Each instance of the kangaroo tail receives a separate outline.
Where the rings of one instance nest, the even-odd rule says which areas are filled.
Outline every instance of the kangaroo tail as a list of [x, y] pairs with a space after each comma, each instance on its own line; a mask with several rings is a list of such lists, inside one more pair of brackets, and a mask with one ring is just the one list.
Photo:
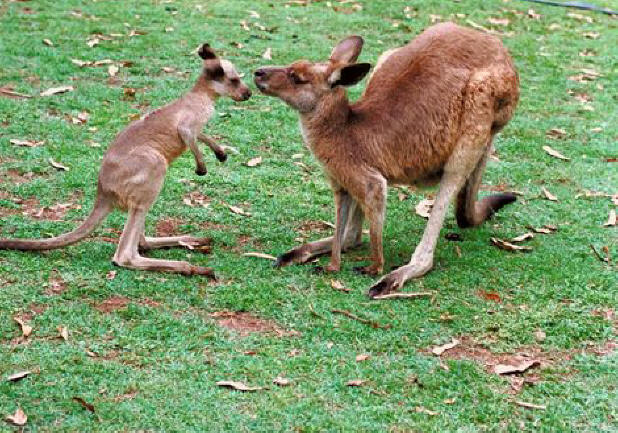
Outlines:
[[99, 195], [97, 197], [93, 210], [86, 220], [78, 227], [72, 231], [55, 237], [44, 239], [0, 239], [0, 249], [29, 250], [46, 250], [59, 248], [73, 244], [83, 239], [93, 232], [96, 228], [113, 209], [112, 203]]

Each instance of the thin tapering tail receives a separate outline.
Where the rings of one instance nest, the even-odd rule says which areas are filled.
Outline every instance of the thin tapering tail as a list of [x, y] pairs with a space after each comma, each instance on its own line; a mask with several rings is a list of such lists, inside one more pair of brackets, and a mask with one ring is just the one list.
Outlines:
[[98, 195], [93, 210], [86, 220], [78, 227], [72, 231], [55, 237], [44, 239], [0, 239], [0, 249], [29, 250], [49, 250], [64, 247], [75, 243], [83, 239], [93, 232], [97, 227], [111, 211], [113, 207], [111, 203], [107, 200]]

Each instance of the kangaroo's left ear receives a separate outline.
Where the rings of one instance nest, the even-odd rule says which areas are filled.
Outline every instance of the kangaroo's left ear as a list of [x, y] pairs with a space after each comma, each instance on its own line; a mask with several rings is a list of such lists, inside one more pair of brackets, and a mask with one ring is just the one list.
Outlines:
[[363, 79], [369, 71], [372, 66], [368, 63], [357, 63], [355, 64], [347, 65], [336, 69], [331, 73], [328, 79], [328, 83], [333, 87], [341, 85], [342, 86], [348, 86], [355, 85]]
[[362, 37], [354, 35], [344, 39], [335, 46], [331, 52], [330, 61], [334, 62], [350, 64], [356, 62], [362, 50], [364, 42]]
[[198, 51], [198, 54], [202, 59], [207, 60], [216, 59], [217, 57], [216, 53], [215, 52], [210, 46], [208, 43], [203, 43], [205, 44], [202, 44]]

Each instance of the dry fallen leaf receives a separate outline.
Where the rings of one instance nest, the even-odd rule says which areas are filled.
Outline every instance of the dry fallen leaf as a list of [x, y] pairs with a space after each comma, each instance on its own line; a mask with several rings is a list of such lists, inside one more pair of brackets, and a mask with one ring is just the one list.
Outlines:
[[251, 392], [261, 390], [264, 388], [260, 387], [251, 387], [241, 382], [235, 381], [217, 381], [216, 385], [221, 387], [225, 387], [239, 391], [247, 392]]
[[53, 167], [59, 170], [68, 171], [69, 171], [69, 168], [60, 163], [56, 161], [51, 158], [49, 158], [48, 161]]
[[227, 206], [230, 210], [232, 212], [239, 215], [250, 217], [251, 215], [251, 213], [245, 211], [241, 208], [231, 205], [227, 205]]
[[439, 356], [446, 351], [455, 347], [461, 343], [458, 339], [453, 339], [451, 342], [440, 346], [436, 346], [431, 349], [433, 350], [431, 350], [434, 355]]
[[530, 232], [528, 232], [526, 233], [521, 235], [513, 238], [509, 241], [512, 243], [516, 243], [523, 242], [527, 240], [532, 239], [534, 236], [534, 234]]
[[19, 324], [23, 337], [27, 337], [26, 338], [30, 336], [33, 330], [33, 327], [28, 324], [21, 318], [17, 316], [15, 318], [14, 316], [14, 321]]
[[537, 342], [543, 342], [546, 338], [546, 333], [543, 331], [539, 329], [534, 332], [534, 336]]
[[356, 387], [363, 386], [367, 381], [368, 380], [360, 379], [355, 379], [347, 382], [346, 385], [352, 387]]
[[539, 228], [532, 227], [528, 227], [536, 233], [543, 234], [551, 234], [557, 231], [559, 229], [555, 226], [547, 224]]
[[83, 407], [89, 411], [93, 413], [95, 413], [95, 409], [94, 405], [87, 402], [82, 398], [80, 397], [74, 397], [71, 399], [78, 403]]
[[609, 213], [608, 219], [606, 223], [603, 224], [603, 227], [611, 227], [616, 226], [617, 220], [616, 210], [615, 209], [611, 209]]
[[542, 190], [546, 198], [551, 201], [558, 201], [558, 198], [549, 191], [544, 187], [542, 187]]
[[54, 46], [53, 42], [49, 39], [46, 38], [45, 40], [44, 38], [42, 42], [46, 45], [52, 47]]
[[286, 378], [280, 377], [276, 377], [273, 381], [274, 384], [282, 387], [291, 385], [291, 380]]
[[30, 374], [31, 374], [31, 371], [28, 370], [15, 373], [7, 377], [7, 381], [12, 382], [17, 382], [25, 378]]
[[527, 252], [532, 251], [532, 247], [516, 245], [506, 241], [498, 238], [492, 237], [491, 240], [491, 244], [501, 249], [508, 251], [518, 251]]
[[262, 58], [268, 60], [272, 60], [272, 50], [269, 46], [262, 55]]
[[17, 92], [14, 91], [14, 87], [12, 86], [7, 85], [5, 86], [0, 87], [0, 95], [3, 96], [14, 99], [18, 99], [31, 98], [31, 96]]
[[341, 291], [344, 292], [349, 292], [352, 290], [350, 289], [345, 287], [341, 281], [332, 279], [330, 283], [332, 288], [335, 290]]
[[118, 66], [111, 64], [108, 68], [108, 73], [110, 77], [115, 77], [117, 74], [119, 70]]
[[359, 362], [365, 361], [371, 358], [372, 357], [368, 354], [360, 354], [355, 357], [356, 361]]
[[276, 257], [268, 254], [256, 252], [246, 252], [248, 253], [244, 253], [241, 255], [248, 257], [254, 257], [259, 258], [276, 261], [277, 259]]
[[70, 85], [66, 86], [62, 86], [58, 87], [50, 88], [40, 93], [40, 96], [49, 96], [62, 93], [69, 92], [74, 90], [74, 87]]
[[424, 218], [429, 218], [434, 201], [433, 199], [423, 199], [417, 204], [415, 208], [416, 214]]
[[112, 280], [116, 277], [117, 271], [114, 270], [110, 270], [106, 275], [106, 279], [108, 280]]
[[433, 416], [438, 415], [438, 412], [434, 411], [432, 411], [422, 406], [416, 406], [415, 408], [415, 412], [420, 413], [424, 413], [428, 415]]
[[571, 159], [567, 157], [566, 157], [562, 154], [554, 149], [548, 146], [543, 146], [543, 150], [550, 155], [556, 158], [568, 161]]
[[583, 33], [584, 38], [596, 40], [597, 39], [600, 37], [600, 33], [598, 32], [587, 32]]
[[262, 162], [262, 157], [258, 157], [251, 159], [245, 164], [249, 167], [255, 167], [261, 164]]
[[46, 142], [42, 140], [41, 141], [29, 140], [14, 139], [10, 139], [9, 142], [14, 145], [28, 147], [37, 147], [42, 145]]
[[68, 341], [69, 337], [69, 332], [67, 327], [63, 326], [60, 326], [57, 328], [60, 336], [63, 340]]
[[12, 415], [8, 415], [5, 419], [9, 422], [16, 426], [23, 426], [26, 424], [27, 420], [27, 416], [21, 408], [17, 408], [16, 412]]
[[508, 26], [510, 22], [511, 21], [507, 18], [494, 18], [490, 17], [489, 19], [488, 17], [488, 22], [495, 25], [506, 26]]
[[552, 128], [546, 132], [546, 136], [549, 138], [560, 139], [565, 138], [567, 134], [566, 130], [558, 128]]
[[515, 401], [514, 403], [519, 406], [532, 409], [537, 409], [544, 410], [546, 409], [546, 405], [539, 405], [521, 401]]
[[494, 370], [495, 373], [500, 375], [507, 374], [520, 373], [524, 372], [529, 369], [540, 365], [540, 361], [536, 360], [526, 360], [517, 365], [501, 364], [495, 365]]

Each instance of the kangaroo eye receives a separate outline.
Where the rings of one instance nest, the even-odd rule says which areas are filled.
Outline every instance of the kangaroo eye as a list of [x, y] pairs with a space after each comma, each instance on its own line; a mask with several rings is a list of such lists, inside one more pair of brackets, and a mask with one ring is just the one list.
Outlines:
[[292, 81], [295, 85], [305, 84], [309, 82], [307, 80], [303, 80], [300, 76], [293, 72], [291, 72], [290, 75], [290, 77]]
[[231, 84], [235, 86], [239, 85], [240, 84], [240, 80], [238, 78], [234, 78], [230, 80]]

